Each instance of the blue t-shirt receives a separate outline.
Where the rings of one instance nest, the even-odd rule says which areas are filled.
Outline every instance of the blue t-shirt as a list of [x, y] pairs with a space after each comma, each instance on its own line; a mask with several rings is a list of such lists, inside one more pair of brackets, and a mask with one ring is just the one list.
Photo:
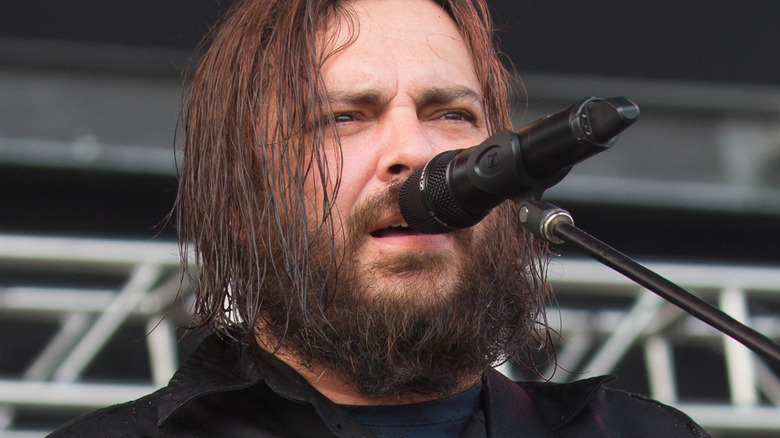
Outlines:
[[481, 383], [473, 387], [455, 395], [442, 399], [419, 403], [398, 405], [366, 406], [341, 406], [361, 424], [378, 438], [459, 437], [470, 419], [480, 408], [480, 401]]

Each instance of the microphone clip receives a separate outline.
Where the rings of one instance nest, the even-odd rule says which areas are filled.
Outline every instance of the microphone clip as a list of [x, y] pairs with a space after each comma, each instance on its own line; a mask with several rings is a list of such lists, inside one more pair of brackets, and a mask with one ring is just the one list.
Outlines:
[[537, 237], [554, 244], [561, 244], [565, 242], [555, 234], [555, 230], [558, 225], [563, 224], [574, 225], [574, 221], [569, 212], [544, 201], [528, 200], [519, 202], [519, 218], [524, 228]]

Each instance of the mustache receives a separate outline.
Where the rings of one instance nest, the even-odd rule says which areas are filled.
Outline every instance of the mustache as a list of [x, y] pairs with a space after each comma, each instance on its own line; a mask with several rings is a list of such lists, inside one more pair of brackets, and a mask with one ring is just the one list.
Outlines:
[[[362, 202], [355, 206], [347, 218], [345, 231], [345, 238], [347, 253], [356, 253], [364, 243], [379, 221], [394, 216], [401, 216], [399, 197], [401, 189], [406, 180], [401, 178], [392, 181], [382, 190], [370, 196]], [[462, 249], [468, 248], [474, 236], [474, 228], [458, 229], [451, 232], [455, 238], [455, 244]], [[486, 219], [486, 223], [491, 221]]]
[[347, 220], [347, 229], [349, 233], [349, 241], [354, 233], [358, 233], [362, 241], [367, 234], [371, 232], [378, 221], [388, 216], [400, 215], [400, 209], [399, 202], [400, 192], [405, 180], [394, 180], [383, 190], [370, 196], [364, 201], [354, 207]]

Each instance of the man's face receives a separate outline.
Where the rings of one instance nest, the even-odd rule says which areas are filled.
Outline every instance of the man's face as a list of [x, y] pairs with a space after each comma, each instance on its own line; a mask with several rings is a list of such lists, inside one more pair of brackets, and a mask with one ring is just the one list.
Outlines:
[[[395, 202], [389, 203], [388, 189], [408, 177], [412, 171], [440, 152], [476, 145], [488, 135], [481, 102], [482, 96], [470, 54], [452, 19], [438, 6], [427, 0], [362, 0], [351, 3], [357, 18], [357, 39], [330, 57], [321, 69], [334, 116], [339, 139], [328, 138], [328, 163], [341, 162], [341, 185], [336, 196], [336, 208], [342, 222], [337, 222], [336, 244], [344, 248], [359, 281], [366, 285], [366, 292], [429, 299], [438, 294], [446, 294], [468, 269], [462, 265], [475, 233], [481, 233], [480, 226], [462, 232], [437, 235], [422, 235], [405, 228], [397, 228], [403, 221]], [[346, 43], [348, 24], [342, 22], [335, 37], [334, 48]], [[380, 202], [369, 202], [379, 196]]]
[[[310, 284], [304, 303], [267, 307], [261, 325], [304, 365], [315, 364], [354, 384], [365, 396], [378, 397], [408, 393], [448, 394], [481, 372], [494, 361], [523, 347], [533, 326], [535, 304], [524, 266], [525, 239], [507, 208], [498, 208], [476, 227], [440, 235], [423, 235], [399, 226], [403, 221], [398, 204], [398, 189], [412, 172], [442, 151], [473, 146], [488, 136], [480, 89], [471, 57], [456, 27], [446, 12], [429, 0], [359, 0], [346, 5], [353, 9], [355, 21], [330, 24], [320, 38], [326, 55], [335, 47], [345, 47], [329, 56], [321, 70], [338, 132], [325, 141], [329, 182], [341, 177], [333, 215], [336, 276], [331, 269], [329, 239], [322, 232], [312, 236], [307, 255]], [[324, 200], [318, 177], [307, 179], [308, 209], [316, 213]], [[263, 293], [274, 302], [291, 301], [288, 287], [265, 287]], [[314, 226], [318, 219], [312, 212], [306, 219]]]

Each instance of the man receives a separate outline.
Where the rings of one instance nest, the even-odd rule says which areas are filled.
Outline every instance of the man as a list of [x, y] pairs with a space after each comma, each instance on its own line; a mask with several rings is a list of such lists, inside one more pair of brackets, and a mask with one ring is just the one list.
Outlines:
[[601, 388], [605, 378], [565, 385], [515, 384], [491, 369], [491, 364], [508, 359], [524, 361], [531, 350], [549, 345], [542, 307], [546, 292], [541, 246], [520, 229], [509, 205], [501, 206], [475, 227], [442, 235], [419, 235], [405, 226], [397, 205], [399, 185], [438, 152], [475, 145], [493, 131], [509, 126], [507, 76], [492, 46], [487, 6], [480, 0], [248, 0], [237, 3], [222, 22], [192, 81], [185, 128], [186, 134], [177, 211], [182, 243], [192, 242], [198, 258], [196, 313], [209, 336], [164, 389], [136, 401], [104, 409], [64, 425], [54, 436], [245, 436], [344, 437], [491, 436], [707, 436], [687, 416], [653, 401]]

